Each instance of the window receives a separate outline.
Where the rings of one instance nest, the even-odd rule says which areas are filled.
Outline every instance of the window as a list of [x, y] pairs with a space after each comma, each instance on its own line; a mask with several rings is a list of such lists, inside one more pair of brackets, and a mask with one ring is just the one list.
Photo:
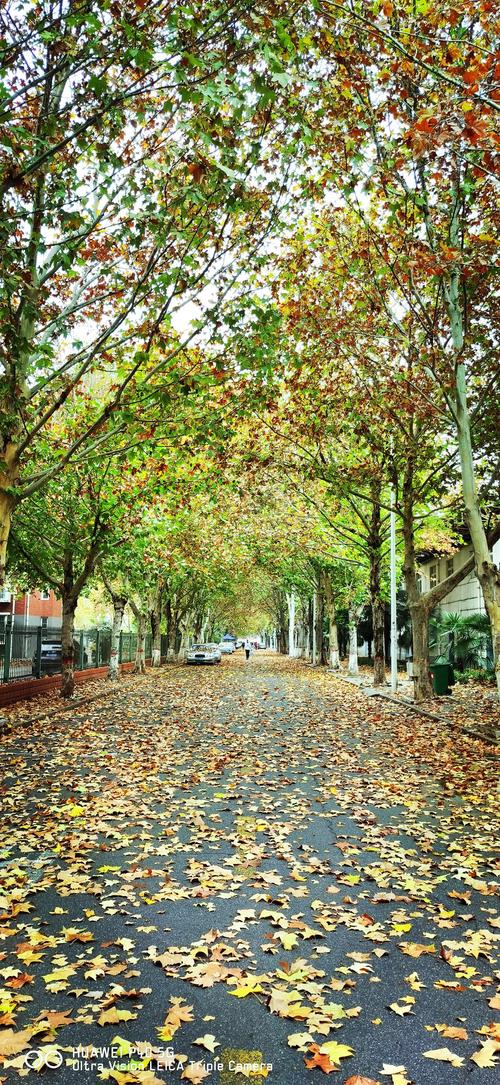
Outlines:
[[417, 574], [416, 581], [417, 579], [417, 587], [419, 594], [423, 594], [423, 583], [422, 578], [420, 574]]
[[446, 559], [446, 577], [448, 577], [452, 575], [454, 571], [454, 559], [455, 558], [451, 557]]
[[50, 596], [50, 592], [48, 589], [44, 589], [40, 591], [40, 599], [43, 600], [49, 600]]
[[433, 563], [435, 564], [430, 565], [429, 573], [429, 577], [430, 589], [434, 588], [438, 582], [438, 568], [437, 563]]
[[41, 625], [42, 629], [47, 629], [48, 625], [48, 618], [46, 617], [42, 617], [41, 620]]

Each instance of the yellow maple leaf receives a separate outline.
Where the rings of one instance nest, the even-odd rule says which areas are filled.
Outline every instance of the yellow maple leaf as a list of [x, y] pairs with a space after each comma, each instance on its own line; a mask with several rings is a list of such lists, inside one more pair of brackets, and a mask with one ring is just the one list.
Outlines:
[[353, 1056], [355, 1051], [347, 1045], [341, 1044], [335, 1041], [331, 1041], [321, 1045], [319, 1049], [321, 1054], [326, 1054], [330, 1060], [334, 1063], [341, 1059]]
[[113, 1006], [108, 1009], [102, 1011], [98, 1019], [98, 1024], [102, 1026], [109, 1024], [116, 1024], [120, 1022], [135, 1019], [137, 1018], [137, 1014], [127, 1010], [120, 1010]]
[[229, 994], [239, 998], [246, 997], [251, 994], [264, 992], [260, 983], [253, 983], [245, 981], [245, 983], [233, 990], [229, 990]]

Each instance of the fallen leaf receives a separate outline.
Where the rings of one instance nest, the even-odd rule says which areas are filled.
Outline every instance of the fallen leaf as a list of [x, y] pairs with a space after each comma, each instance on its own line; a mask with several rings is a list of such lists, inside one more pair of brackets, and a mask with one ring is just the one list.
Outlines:
[[396, 1014], [401, 1017], [405, 1016], [412, 1013], [411, 1005], [402, 1005], [396, 1002], [389, 1004], [389, 1008]]
[[198, 1062], [196, 1063], [191, 1063], [186, 1067], [181, 1075], [181, 1079], [191, 1082], [191, 1085], [199, 1085], [203, 1080], [209, 1076], [209, 1072], [204, 1067], [203, 1063]]
[[380, 1083], [371, 1078], [361, 1075], [357, 1074], [346, 1079], [343, 1085], [380, 1085]]
[[109, 1024], [116, 1024], [120, 1022], [131, 1020], [137, 1018], [137, 1014], [127, 1010], [121, 1010], [113, 1006], [106, 1010], [102, 1011], [98, 1018], [98, 1024], [102, 1026]]
[[495, 1068], [497, 1064], [497, 1059], [496, 1054], [500, 1049], [500, 1042], [493, 1039], [488, 1039], [481, 1045], [480, 1049], [471, 1056], [471, 1060], [480, 1068]]
[[221, 1045], [215, 1041], [215, 1035], [211, 1034], [205, 1034], [204, 1036], [194, 1040], [193, 1043], [204, 1047], [212, 1053], [215, 1053], [215, 1048]]
[[454, 1053], [447, 1048], [441, 1048], [423, 1052], [423, 1056], [427, 1058], [433, 1059], [438, 1061], [449, 1062], [455, 1067], [458, 1068], [464, 1064], [464, 1059]]
[[33, 1034], [33, 1030], [29, 1028], [16, 1032], [10, 1028], [0, 1033], [0, 1057], [6, 1057], [17, 1054], [30, 1046]]
[[435, 1028], [443, 1037], [451, 1039], [457, 1039], [468, 1040], [468, 1034], [465, 1028], [443, 1025], [436, 1025]]

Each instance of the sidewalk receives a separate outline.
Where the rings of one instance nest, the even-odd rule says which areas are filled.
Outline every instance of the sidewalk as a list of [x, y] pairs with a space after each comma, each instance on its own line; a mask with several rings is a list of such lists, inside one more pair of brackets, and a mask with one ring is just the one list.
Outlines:
[[414, 706], [414, 710], [446, 720], [454, 727], [459, 727], [463, 733], [477, 736], [491, 743], [500, 744], [500, 704], [495, 686], [472, 682], [464, 684], [456, 683], [452, 688], [450, 696], [437, 696], [415, 705], [413, 681], [407, 677], [405, 672], [398, 672], [398, 690], [393, 694], [388, 681], [385, 687], [374, 687], [372, 683], [372, 671], [368, 668], [360, 668], [359, 675], [350, 675], [343, 671], [329, 673], [355, 686], [367, 696], [387, 697]]

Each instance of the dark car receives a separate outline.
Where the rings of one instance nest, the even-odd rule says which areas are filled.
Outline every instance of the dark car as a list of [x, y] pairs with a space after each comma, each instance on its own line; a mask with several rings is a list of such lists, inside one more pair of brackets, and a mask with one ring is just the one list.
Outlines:
[[[58, 673], [62, 672], [62, 645], [61, 641], [52, 640], [42, 643], [41, 648], [40, 672], [42, 675]], [[80, 644], [78, 640], [74, 639], [73, 643], [74, 651], [74, 662], [78, 666], [80, 653]], [[35, 653], [32, 662], [32, 674], [36, 676], [37, 670], [37, 658]], [[87, 652], [83, 653], [83, 663], [85, 667], [88, 660]]]

